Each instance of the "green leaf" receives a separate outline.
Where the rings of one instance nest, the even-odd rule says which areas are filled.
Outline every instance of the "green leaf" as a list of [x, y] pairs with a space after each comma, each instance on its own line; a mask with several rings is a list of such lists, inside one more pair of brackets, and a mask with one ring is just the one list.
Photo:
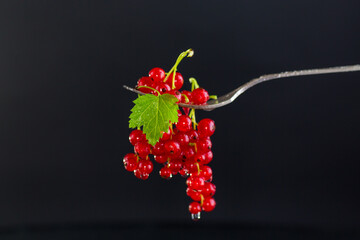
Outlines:
[[157, 96], [150, 94], [140, 96], [134, 101], [135, 105], [131, 110], [129, 125], [130, 128], [138, 128], [143, 127], [143, 131], [146, 135], [149, 144], [154, 145], [158, 142], [164, 132], [168, 131], [170, 124], [176, 123], [178, 120], [178, 112], [179, 106], [175, 103], [179, 100], [174, 96], [169, 94], [165, 94]]

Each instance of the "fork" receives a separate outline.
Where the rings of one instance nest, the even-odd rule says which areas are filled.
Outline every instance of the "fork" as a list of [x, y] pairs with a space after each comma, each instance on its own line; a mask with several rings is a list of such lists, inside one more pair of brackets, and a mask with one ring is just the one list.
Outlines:
[[[271, 80], [275, 79], [292, 77], [308, 75], [313, 75], [334, 73], [347, 72], [360, 71], [360, 64], [354, 65], [331, 67], [327, 68], [311, 69], [301, 70], [289, 71], [278, 73], [263, 75], [248, 82], [244, 84], [230, 92], [224, 95], [219, 97], [215, 100], [213, 99], [202, 105], [187, 104], [183, 103], [178, 103], [179, 106], [184, 107], [195, 109], [199, 109], [207, 111], [211, 111], [217, 108], [222, 107], [231, 103], [239, 96], [247, 90], [252, 87], [260, 83]], [[139, 94], [144, 95], [144, 93], [133, 88], [123, 85], [124, 88], [128, 90]]]

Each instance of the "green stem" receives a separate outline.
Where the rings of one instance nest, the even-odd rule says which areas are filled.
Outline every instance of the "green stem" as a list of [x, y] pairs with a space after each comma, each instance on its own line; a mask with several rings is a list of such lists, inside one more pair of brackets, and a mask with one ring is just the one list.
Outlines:
[[189, 80], [189, 81], [191, 84], [191, 90], [192, 92], [195, 88], [196, 89], [200, 87], [195, 78], [191, 77]]
[[188, 97], [184, 94], [180, 94], [185, 98], [186, 103], [188, 103], [190, 101]]
[[211, 95], [210, 94], [209, 99], [212, 99], [217, 100], [217, 95]]
[[137, 89], [143, 88], [147, 88], [157, 92], [158, 94], [159, 97], [161, 95], [159, 91], [151, 87], [147, 86], [138, 86]]
[[188, 57], [192, 57], [194, 53], [195, 52], [191, 49], [188, 49], [180, 54], [177, 59], [175, 63], [168, 73], [166, 75], [164, 82], [166, 82], [169, 76], [173, 73], [172, 80], [172, 89], [175, 89], [175, 77], [177, 69], [178, 64], [179, 65], [183, 58]]

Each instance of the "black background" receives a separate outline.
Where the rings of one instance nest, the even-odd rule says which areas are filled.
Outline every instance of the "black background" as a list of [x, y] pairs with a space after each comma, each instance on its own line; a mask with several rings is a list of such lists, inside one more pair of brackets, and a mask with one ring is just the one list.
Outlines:
[[[212, 213], [204, 214], [201, 223], [192, 224], [187, 211], [189, 200], [185, 193], [185, 180], [177, 176], [170, 181], [163, 180], [158, 176], [159, 164], [147, 182], [139, 180], [122, 167], [122, 157], [133, 149], [128, 141], [128, 117], [136, 96], [122, 88], [123, 84], [132, 86], [153, 67], [170, 69], [179, 53], [191, 47], [196, 51], [194, 57], [185, 59], [178, 68], [185, 78], [194, 77], [212, 94], [222, 95], [251, 79], [263, 74], [290, 70], [353, 64], [360, 63], [360, 1], [281, 1], [207, 1], [0, 1], [0, 226], [9, 237], [49, 228], [61, 229], [65, 226], [75, 231], [76, 226], [94, 226], [102, 226], [102, 232], [119, 227], [127, 233], [137, 232], [143, 225], [150, 232], [163, 228], [169, 233], [185, 229], [202, 234], [210, 229], [233, 233], [246, 232], [249, 225], [255, 239], [258, 235], [282, 237], [283, 230], [295, 235], [304, 233], [303, 229], [356, 229], [360, 227], [359, 149], [360, 124], [360, 72], [290, 78], [261, 84], [244, 93], [231, 105], [209, 112], [198, 112], [198, 119], [208, 117], [214, 119], [217, 127], [213, 140], [214, 159], [212, 163], [216, 192], [217, 207]], [[273, 233], [273, 225], [282, 234]]]

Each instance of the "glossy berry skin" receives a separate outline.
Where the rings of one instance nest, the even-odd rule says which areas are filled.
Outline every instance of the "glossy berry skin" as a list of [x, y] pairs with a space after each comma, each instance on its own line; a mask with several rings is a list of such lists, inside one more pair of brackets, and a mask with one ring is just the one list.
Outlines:
[[152, 93], [153, 90], [152, 90], [148, 88], [141, 87], [139, 86], [142, 86], [153, 87], [154, 81], [149, 77], [143, 77], [138, 80], [137, 87], [139, 87], [141, 88], [138, 88], [138, 90], [144, 93]]
[[176, 90], [172, 90], [168, 92], [167, 93], [172, 95], [176, 97], [178, 100], [177, 102], [180, 102], [182, 97], [180, 92]]
[[158, 163], [162, 164], [168, 161], [168, 157], [165, 155], [154, 155], [154, 160]]
[[202, 155], [206, 158], [205, 159], [203, 162], [203, 164], [208, 164], [212, 161], [213, 157], [213, 155], [212, 151], [209, 151], [205, 153]]
[[176, 156], [180, 155], [181, 151], [180, 144], [177, 142], [173, 140], [167, 140], [169, 141], [165, 142], [164, 146], [166, 154], [170, 156]]
[[188, 178], [186, 182], [189, 188], [196, 190], [198, 190], [202, 188], [203, 186], [204, 188], [205, 182], [204, 178], [195, 176], [192, 176]]
[[126, 154], [123, 159], [124, 166], [127, 171], [134, 171], [136, 168], [137, 170], [138, 162], [136, 155], [132, 153], [128, 153], [130, 154]]
[[[181, 102], [184, 103], [191, 103], [192, 101], [191, 92], [186, 90], [184, 90], [180, 93], [182, 94]], [[182, 95], [184, 95], [188, 98], [186, 98]]]
[[146, 137], [144, 133], [140, 130], [136, 129], [131, 132], [129, 136], [129, 140], [132, 145], [134, 145], [139, 142], [146, 142]]
[[201, 167], [201, 176], [203, 176], [205, 180], [206, 181], [212, 178], [212, 169], [208, 166], [205, 165]]
[[215, 124], [213, 120], [206, 118], [204, 119], [203, 119], [199, 122], [197, 127], [199, 134], [203, 137], [209, 137], [213, 135], [215, 131]]
[[191, 204], [190, 202], [189, 209], [190, 213], [195, 214], [199, 213], [201, 211], [201, 207], [200, 203], [196, 202], [192, 202]]
[[139, 142], [134, 145], [134, 152], [136, 153], [142, 158], [146, 157], [149, 153], [150, 155], [151, 148], [149, 144], [145, 142]]
[[140, 178], [138, 179], [144, 180], [148, 179], [149, 175], [150, 174], [144, 173], [140, 173], [142, 172], [138, 169], [134, 170], [134, 173], [135, 177]]
[[160, 68], [154, 68], [149, 71], [149, 77], [151, 77], [155, 82], [159, 82], [164, 80], [165, 79], [165, 75], [166, 75], [164, 70]]
[[[183, 77], [179, 72], [176, 72], [174, 82], [174, 86], [175, 86], [174, 90], [178, 90], [182, 87], [184, 82]], [[168, 77], [165, 83], [166, 83], [171, 87], [173, 86], [172, 83], [174, 74], [172, 72]]]
[[170, 139], [172, 134], [171, 131], [170, 127], [167, 132], [162, 132], [163, 134], [161, 138], [162, 141], [165, 141]]
[[193, 103], [196, 104], [200, 105], [206, 103], [209, 99], [209, 95], [207, 91], [205, 89], [201, 88], [196, 88], [198, 89], [194, 89], [191, 94], [192, 100]]
[[155, 85], [155, 89], [161, 93], [159, 94], [163, 94], [168, 92], [171, 91], [171, 87], [167, 84], [162, 82], [157, 82]]
[[169, 179], [172, 178], [172, 172], [168, 167], [164, 166], [164, 167], [160, 169], [159, 173], [161, 177], [165, 179]]
[[201, 201], [201, 193], [197, 191], [190, 188], [187, 188], [186, 192], [187, 194], [192, 200], [197, 201]]
[[174, 136], [175, 141], [176, 140], [180, 144], [182, 149], [183, 149], [183, 146], [188, 146], [190, 140], [187, 134], [183, 133], [184, 132], [180, 132], [178, 133]]
[[172, 174], [175, 175], [181, 170], [182, 164], [180, 162], [174, 161], [170, 161], [169, 165], [168, 163], [168, 168], [170, 169]]
[[205, 212], [209, 212], [213, 210], [214, 210], [214, 209], [216, 205], [216, 203], [214, 199], [212, 198], [205, 198], [203, 202], [202, 208]]
[[165, 150], [164, 152], [164, 143], [161, 141], [157, 142], [153, 147], [152, 150], [152, 154], [155, 155], [160, 155], [164, 154]]
[[201, 193], [206, 197], [210, 197], [214, 196], [214, 195], [216, 191], [216, 187], [213, 183], [207, 182], [201, 190]]
[[210, 150], [211, 150], [212, 146], [212, 143], [210, 139], [208, 138], [200, 138], [196, 144], [197, 148], [198, 151], [201, 152], [206, 152]]
[[179, 131], [186, 132], [192, 129], [192, 122], [189, 116], [185, 115], [183, 115], [178, 118], [178, 122], [176, 123], [176, 127]]
[[153, 170], [153, 163], [149, 160], [141, 160], [140, 162], [139, 160], [138, 168], [141, 174], [150, 174]]
[[196, 143], [198, 141], [199, 137], [199, 136], [198, 132], [192, 129], [193, 130], [188, 131], [187, 134], [189, 137], [191, 143]]

